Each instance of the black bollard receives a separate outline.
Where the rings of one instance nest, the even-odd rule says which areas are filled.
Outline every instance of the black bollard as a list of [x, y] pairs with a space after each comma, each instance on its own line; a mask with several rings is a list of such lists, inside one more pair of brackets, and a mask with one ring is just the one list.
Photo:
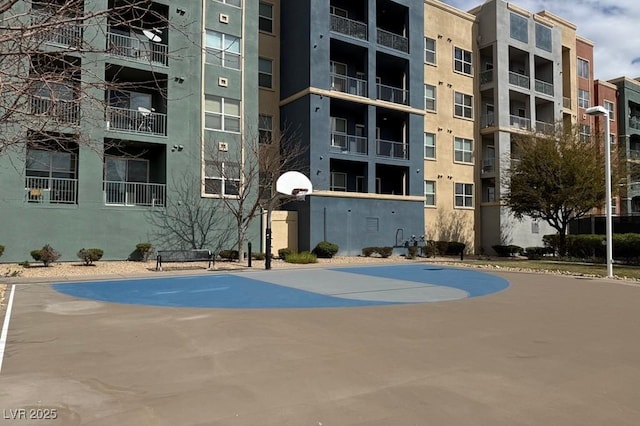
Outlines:
[[252, 267], [252, 243], [250, 242], [248, 242], [248, 267]]

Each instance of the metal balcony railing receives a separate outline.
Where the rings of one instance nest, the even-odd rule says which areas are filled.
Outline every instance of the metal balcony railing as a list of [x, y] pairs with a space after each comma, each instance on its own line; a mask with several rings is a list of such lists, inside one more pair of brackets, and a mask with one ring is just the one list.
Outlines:
[[408, 159], [408, 144], [401, 142], [385, 140], [377, 140], [376, 149], [376, 155], [380, 157], [386, 157], [398, 159]]
[[404, 105], [408, 105], [409, 97], [409, 91], [401, 88], [385, 85], [378, 83], [377, 86], [377, 99], [395, 103]]
[[523, 130], [530, 130], [531, 128], [531, 120], [528, 118], [521, 117], [512, 115], [510, 115], [510, 125], [511, 127]]
[[495, 115], [493, 114], [486, 114], [481, 117], [481, 127], [483, 128], [496, 126], [497, 122], [496, 124]]
[[640, 182], [632, 182], [628, 184], [627, 185], [627, 191], [628, 195], [632, 195], [631, 194], [635, 195], [640, 192]]
[[629, 119], [629, 126], [634, 129], [639, 130], [640, 130], [640, 117], [632, 116]]
[[[31, 24], [33, 27], [34, 37], [37, 41], [64, 46], [76, 47], [80, 47], [83, 39], [83, 32], [82, 28], [79, 24], [72, 22], [64, 22], [75, 19], [71, 17], [60, 16], [47, 13], [44, 11], [33, 10], [31, 14]], [[42, 28], [37, 28], [38, 25], [42, 25]]]
[[337, 74], [331, 74], [331, 88], [338, 91], [355, 95], [366, 97], [368, 96], [367, 92], [367, 81], [360, 79]]
[[140, 62], [151, 63], [164, 66], [168, 66], [168, 46], [163, 44], [156, 43], [149, 40], [141, 40], [137, 38], [109, 32], [107, 35], [107, 49], [111, 55], [125, 57]]
[[363, 40], [367, 40], [368, 36], [367, 37], [368, 29], [367, 24], [365, 23], [353, 20], [343, 17], [331, 14], [331, 31], [337, 32], [343, 34], [356, 38]]
[[513, 85], [514, 85], [528, 89], [530, 88], [530, 79], [528, 76], [516, 73], [517, 72], [510, 71], [509, 74], [509, 83]]
[[629, 152], [629, 159], [637, 160], [640, 159], [640, 150], [634, 149], [630, 149]]
[[541, 121], [536, 121], [535, 126], [536, 131], [540, 133], [548, 134], [552, 134], [555, 130], [555, 125], [552, 123], [545, 122]]
[[490, 70], [486, 70], [481, 72], [480, 75], [480, 82], [481, 84], [485, 84], [489, 83], [493, 81], [493, 71], [492, 69]]
[[25, 200], [30, 203], [57, 204], [77, 204], [77, 179], [44, 177], [35, 177], [27, 176], [25, 180]]
[[106, 205], [134, 206], [155, 207], [161, 207], [165, 206], [166, 184], [113, 181], [103, 181], [103, 185], [104, 201]]
[[377, 28], [377, 44], [396, 50], [407, 53], [409, 52], [409, 43], [408, 38], [394, 33]]
[[571, 98], [569, 97], [563, 97], [563, 108], [571, 109]]
[[554, 95], [554, 91], [553, 84], [540, 80], [535, 79], [535, 91], [546, 95], [552, 96]]
[[38, 116], [47, 117], [59, 124], [78, 124], [80, 116], [79, 109], [79, 102], [76, 100], [66, 100], [58, 99], [54, 100], [50, 98], [37, 96], [31, 96], [31, 114]]
[[368, 155], [368, 142], [366, 137], [357, 136], [338, 132], [333, 132], [331, 135], [331, 149], [339, 149], [341, 152], [346, 153], [362, 155]]
[[487, 158], [482, 160], [482, 167], [481, 172], [484, 173], [491, 173], [495, 172], [495, 167], [496, 159], [494, 158]]
[[158, 113], [141, 108], [135, 110], [108, 106], [106, 113], [106, 129], [108, 130], [156, 136], [167, 136], [166, 127], [167, 118], [166, 114]]

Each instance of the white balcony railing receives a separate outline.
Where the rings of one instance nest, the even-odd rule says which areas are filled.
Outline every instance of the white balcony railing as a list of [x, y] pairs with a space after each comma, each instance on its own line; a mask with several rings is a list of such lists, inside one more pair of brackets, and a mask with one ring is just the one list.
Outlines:
[[351, 94], [360, 96], [367, 97], [367, 81], [360, 79], [337, 74], [331, 74], [331, 88], [338, 91]]
[[392, 141], [384, 140], [377, 140], [376, 155], [380, 157], [386, 157], [398, 159], [408, 159], [408, 144], [401, 142]]
[[103, 185], [104, 201], [106, 205], [132, 206], [155, 207], [163, 207], [165, 204], [166, 184], [147, 183], [112, 181], [103, 181]]
[[481, 172], [484, 173], [491, 173], [495, 172], [495, 167], [496, 159], [494, 158], [487, 158], [482, 160], [482, 167]]
[[367, 138], [338, 132], [333, 132], [331, 135], [331, 149], [337, 149], [344, 153], [367, 155], [368, 151], [367, 147], [368, 143]]
[[523, 130], [530, 130], [531, 128], [531, 120], [528, 118], [521, 117], [512, 115], [510, 115], [510, 125], [511, 127]]
[[408, 105], [409, 95], [409, 91], [401, 88], [385, 85], [378, 83], [377, 86], [377, 99], [395, 103], [404, 105]]
[[[33, 10], [31, 14], [31, 24], [33, 27], [34, 37], [36, 41], [64, 46], [75, 47], [80, 47], [82, 42], [83, 34], [82, 27], [78, 24], [69, 21], [73, 20], [73, 17], [59, 16], [47, 13], [43, 10], [41, 11]], [[52, 9], [51, 13], [56, 13]], [[38, 28], [39, 24], [43, 27]]]
[[367, 40], [367, 33], [368, 31], [366, 23], [361, 22], [353, 20], [343, 17], [331, 14], [331, 31], [337, 32], [343, 34], [356, 38], [363, 40]]
[[528, 89], [530, 88], [530, 79], [528, 76], [524, 75], [511, 71], [509, 73], [509, 84], [514, 85]]
[[47, 117], [58, 124], [78, 124], [80, 116], [79, 109], [79, 102], [76, 100], [66, 100], [58, 99], [54, 100], [50, 98], [37, 96], [31, 96], [31, 114], [38, 116]]
[[540, 133], [548, 134], [552, 134], [555, 130], [555, 125], [552, 123], [545, 122], [541, 121], [536, 121], [535, 126], [536, 131]]
[[109, 106], [107, 107], [106, 122], [106, 128], [107, 130], [156, 136], [166, 136], [166, 122], [167, 118], [166, 114], [158, 113], [141, 108], [134, 110]]
[[535, 91], [546, 95], [552, 96], [554, 95], [554, 91], [553, 84], [543, 81], [535, 79]]
[[27, 176], [25, 180], [25, 201], [32, 203], [55, 204], [77, 204], [77, 179]]
[[408, 38], [394, 33], [377, 28], [377, 44], [384, 46], [403, 52], [408, 53], [409, 51], [409, 43]]
[[111, 55], [125, 57], [136, 61], [166, 66], [168, 65], [168, 46], [163, 44], [156, 43], [149, 40], [143, 40], [133, 37], [109, 32], [107, 38], [107, 50]]

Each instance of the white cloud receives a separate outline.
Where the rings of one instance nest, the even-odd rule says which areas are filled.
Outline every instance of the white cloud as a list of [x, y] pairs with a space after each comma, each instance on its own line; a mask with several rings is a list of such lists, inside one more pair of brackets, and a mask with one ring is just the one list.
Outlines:
[[[595, 78], [603, 80], [607, 80], [623, 76], [627, 76], [633, 78], [640, 77], [640, 42], [640, 32], [637, 27], [640, 23], [640, 0], [516, 0], [511, 3], [532, 12], [546, 10], [575, 24], [579, 35], [594, 42], [594, 60]], [[469, 10], [484, 2], [481, 0], [441, 0], [462, 10]]]

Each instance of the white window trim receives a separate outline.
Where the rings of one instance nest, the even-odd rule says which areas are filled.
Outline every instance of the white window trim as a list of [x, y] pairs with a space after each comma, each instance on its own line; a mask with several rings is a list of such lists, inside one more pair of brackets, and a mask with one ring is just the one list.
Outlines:
[[[204, 193], [208, 196], [222, 197], [235, 198], [239, 198], [241, 194], [225, 194], [226, 181], [237, 182], [238, 192], [241, 192], [241, 181], [240, 176], [236, 177], [225, 177], [225, 162], [211, 161], [207, 163], [213, 163], [212, 167], [216, 168], [212, 171], [215, 173], [221, 173], [223, 176], [207, 176], [205, 172], [205, 183], [207, 180], [220, 181], [221, 189], [221, 193], [206, 193], [206, 182], [205, 184]], [[218, 169], [216, 163], [221, 163], [220, 169]], [[239, 164], [233, 163], [237, 166], [239, 171]], [[205, 168], [206, 171], [206, 165]]]
[[274, 62], [275, 62], [272, 58], [262, 57], [263, 56], [259, 57], [259, 64], [261, 60], [263, 61], [267, 61], [270, 63], [271, 67], [271, 72], [269, 73], [262, 71], [260, 71], [260, 67], [258, 65], [258, 73], [259, 77], [258, 80], [258, 84], [260, 81], [260, 75], [268, 75], [270, 78], [270, 86], [261, 86], [259, 83], [259, 88], [266, 89], [273, 89], [274, 83], [273, 85], [274, 75]]
[[[423, 151], [424, 159], [429, 160], [435, 160], [437, 157], [437, 137], [435, 133], [428, 132], [424, 132], [423, 141]], [[433, 157], [428, 157], [426, 154], [427, 145], [426, 143], [427, 139], [427, 135], [432, 135], [433, 137], [433, 146], [428, 146], [433, 148], [434, 153]]]
[[[610, 122], [611, 121], [615, 121], [615, 103], [605, 99], [603, 103], [608, 112]], [[608, 105], [611, 105], [612, 109], [609, 109]]]
[[[437, 201], [437, 197], [436, 195], [437, 191], [436, 187], [438, 183], [434, 180], [425, 180], [424, 183], [424, 206], [427, 207], [436, 207]], [[427, 190], [427, 182], [432, 182], [433, 184], [433, 192], [428, 194]], [[427, 196], [432, 194], [433, 198], [433, 204], [428, 204], [427, 201]]]
[[[261, 32], [267, 34], [274, 34], [274, 9], [275, 9], [274, 4], [264, 1], [260, 1], [258, 7], [258, 26], [259, 32]], [[271, 8], [271, 17], [260, 15], [259, 8], [260, 4], [264, 4], [270, 6]], [[272, 21], [271, 22], [271, 31], [260, 29], [260, 25], [259, 22], [261, 18]]]
[[[226, 46], [227, 45], [226, 41], [227, 37], [234, 39], [233, 43], [238, 43], [238, 52], [232, 52], [227, 49], [223, 47], [216, 47], [206, 46], [205, 62], [214, 65], [218, 64], [212, 64], [206, 61], [207, 56], [206, 53], [212, 53], [215, 55], [219, 55], [221, 61], [220, 65], [224, 68], [239, 70], [241, 67], [242, 43], [242, 39], [238, 37], [215, 30], [207, 29], [206, 32], [213, 33], [217, 34], [221, 36], [222, 46]], [[238, 66], [237, 68], [225, 65], [227, 62], [226, 57], [228, 56], [237, 57], [237, 62]]]
[[[579, 57], [578, 56], [576, 61], [577, 69], [577, 74], [578, 78], [590, 79], [591, 74], [590, 69], [590, 61], [586, 59]], [[585, 78], [585, 76], [580, 75], [580, 61], [584, 61], [586, 63], [587, 67], [587, 74], [588, 74]]]
[[[432, 65], [437, 65], [437, 40], [432, 38], [424, 36], [424, 63]], [[432, 40], [434, 45], [432, 50], [427, 49], [427, 40]], [[427, 60], [427, 52], [432, 53], [433, 53], [433, 62]]]
[[[473, 76], [473, 53], [470, 51], [460, 47], [454, 45], [453, 50], [453, 71], [456, 73], [465, 75], [469, 76]], [[469, 53], [472, 61], [468, 62], [464, 60], [464, 53]], [[462, 53], [462, 59], [456, 58], [456, 51], [458, 48]], [[466, 64], [469, 64], [470, 72], [468, 73], [464, 71]], [[461, 64], [461, 70], [456, 70], [456, 66], [457, 62]]]
[[[469, 210], [474, 209], [474, 205], [475, 187], [473, 183], [454, 182], [454, 208], [459, 209], [467, 209]], [[464, 200], [469, 199], [471, 200], [471, 206], [465, 206], [467, 205], [459, 206], [455, 203], [458, 197], [463, 197], [463, 203], [465, 205]], [[469, 184], [472, 189], [472, 195], [466, 195], [464, 191]], [[463, 185], [462, 190], [463, 188], [463, 193], [459, 195], [456, 191], [456, 185]]]
[[[221, 99], [221, 112], [214, 112], [205, 110], [205, 115], [211, 115], [220, 116], [222, 129], [212, 128], [206, 127], [206, 119], [205, 122], [205, 130], [218, 131], [237, 134], [241, 133], [242, 128], [240, 131], [226, 130], [225, 127], [225, 117], [237, 118], [240, 122], [241, 127], [241, 115], [233, 115], [225, 113], [225, 108], [226, 98], [214, 95], [210, 95]], [[236, 99], [229, 98], [229, 100], [238, 101], [240, 114], [242, 113], [242, 102]]]
[[[330, 174], [330, 191], [346, 192], [347, 190], [347, 180], [348, 178], [347, 173], [341, 172], [332, 171]], [[343, 176], [344, 178], [344, 187], [336, 187], [335, 182], [335, 176], [337, 176], [338, 175]]]
[[[427, 111], [437, 112], [437, 87], [434, 85], [424, 83], [424, 109]], [[427, 98], [426, 89], [427, 91], [427, 86], [432, 87], [433, 87], [433, 98]], [[433, 109], [427, 109], [426, 104], [427, 104], [427, 100], [432, 100], [433, 102]]]
[[[453, 143], [454, 154], [453, 159], [454, 163], [467, 164], [474, 164], [474, 140], [469, 138], [459, 137], [454, 137], [454, 145]], [[471, 145], [469, 150], [465, 149], [456, 149], [456, 141], [461, 140], [464, 143], [468, 141]], [[456, 160], [456, 152], [461, 152], [463, 159], [461, 160]], [[465, 161], [464, 160], [465, 153], [469, 153], [471, 158], [469, 162]]]
[[[453, 113], [454, 117], [459, 118], [470, 120], [473, 120], [474, 116], [474, 106], [473, 102], [474, 102], [473, 96], [462, 92], [454, 92], [453, 96], [454, 96], [453, 102], [454, 106], [454, 110]], [[463, 112], [470, 109], [470, 118], [464, 115], [460, 115], [456, 114], [456, 109], [457, 105], [461, 107]], [[461, 104], [456, 103], [456, 94], [459, 94], [463, 96], [463, 103]], [[469, 106], [465, 105], [464, 102], [465, 97], [469, 97], [471, 101], [471, 105]]]

